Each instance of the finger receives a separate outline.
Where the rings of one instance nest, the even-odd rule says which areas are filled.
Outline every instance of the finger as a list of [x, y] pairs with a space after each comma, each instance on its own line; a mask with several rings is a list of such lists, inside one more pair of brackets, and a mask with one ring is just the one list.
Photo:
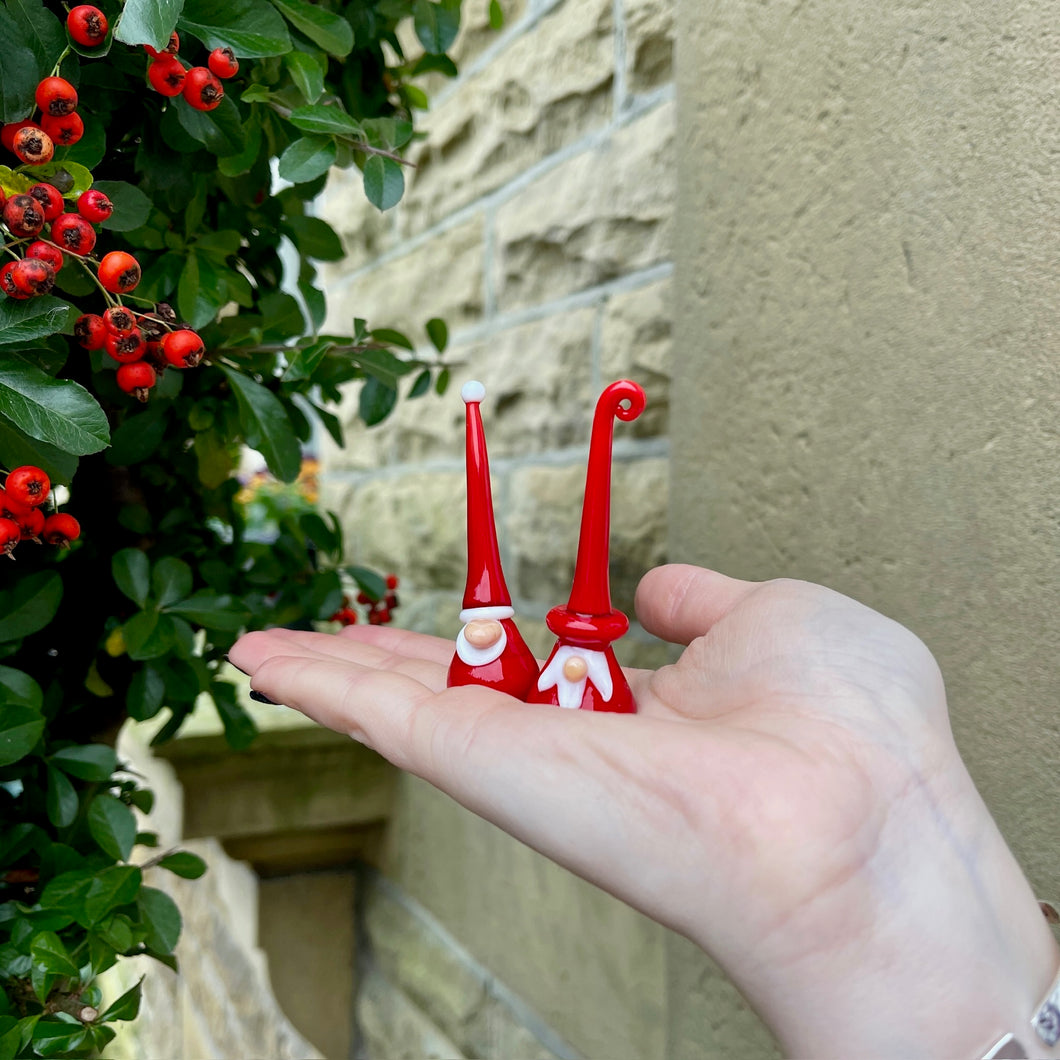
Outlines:
[[708, 632], [711, 627], [758, 588], [760, 583], [736, 580], [714, 571], [686, 564], [670, 564], [653, 569], [642, 578], [636, 593], [635, 606], [639, 620], [646, 630], [666, 641], [685, 645]]
[[[308, 662], [325, 661], [371, 669], [389, 671], [414, 678], [432, 691], [438, 691], [446, 686], [446, 669], [437, 663], [335, 635], [283, 629], [274, 629], [247, 634], [229, 651], [229, 661], [253, 677], [257, 676], [263, 662], [276, 656], [304, 659]], [[253, 689], [269, 694], [252, 681]], [[276, 702], [284, 702], [269, 695]]]
[[420, 658], [447, 666], [452, 659], [455, 649], [455, 640], [384, 626], [366, 626], [357, 625], [346, 627], [338, 634], [340, 638], [378, 647], [399, 654]]

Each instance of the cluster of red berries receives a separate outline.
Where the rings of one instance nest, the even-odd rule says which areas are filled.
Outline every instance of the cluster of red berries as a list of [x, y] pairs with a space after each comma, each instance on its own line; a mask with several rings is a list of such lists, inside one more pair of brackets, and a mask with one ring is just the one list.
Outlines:
[[76, 143], [82, 138], [84, 131], [83, 120], [77, 111], [78, 95], [73, 85], [62, 77], [51, 75], [39, 82], [35, 92], [35, 101], [40, 113], [38, 120], [28, 119], [6, 124], [0, 131], [0, 141], [6, 149], [14, 153], [22, 163], [29, 165], [42, 165], [52, 160], [56, 146], [68, 146]]
[[66, 513], [56, 511], [46, 516], [41, 508], [51, 495], [51, 484], [48, 476], [42, 469], [33, 465], [25, 465], [16, 468], [7, 474], [4, 486], [0, 490], [0, 553], [14, 559], [13, 551], [21, 541], [27, 539], [56, 546], [66, 547], [80, 536], [80, 525], [74, 517]]
[[[113, 212], [113, 205], [103, 192], [90, 188], [77, 197], [76, 212], [67, 210], [67, 205], [59, 189], [51, 183], [41, 182], [8, 199], [0, 188], [0, 207], [4, 224], [14, 240], [3, 248], [15, 258], [0, 267], [0, 290], [8, 297], [19, 300], [46, 294], [52, 289], [56, 274], [63, 266], [66, 252], [85, 259], [95, 246], [97, 235], [93, 225], [104, 222]], [[123, 251], [107, 253], [97, 264], [98, 281], [105, 290], [117, 294], [128, 293], [140, 282], [141, 267], [132, 255]], [[23, 252], [20, 258], [17, 253], [20, 247]]]
[[74, 324], [75, 339], [87, 350], [103, 350], [119, 364], [116, 377], [119, 388], [146, 403], [150, 391], [166, 367], [183, 369], [197, 366], [205, 354], [204, 342], [195, 331], [179, 324], [174, 310], [167, 303], [158, 303], [150, 313], [135, 312], [120, 304], [109, 307], [103, 314], [82, 314]]
[[154, 90], [167, 97], [182, 95], [189, 105], [197, 110], [208, 111], [215, 109], [225, 96], [221, 80], [233, 77], [238, 71], [239, 65], [231, 48], [225, 47], [214, 49], [207, 58], [207, 66], [193, 66], [187, 69], [177, 55], [180, 45], [179, 35], [174, 31], [167, 46], [160, 52], [145, 44], [144, 49], [151, 60], [147, 69], [148, 81]]
[[[395, 591], [399, 583], [398, 577], [392, 573], [386, 577], [387, 591], [381, 599], [375, 600], [363, 591], [357, 595], [356, 602], [368, 607], [367, 620], [371, 625], [386, 624], [392, 620], [392, 611], [400, 604]], [[349, 597], [344, 596], [342, 607], [331, 616], [329, 620], [345, 626], [356, 624], [359, 619], [358, 613], [351, 605]]]

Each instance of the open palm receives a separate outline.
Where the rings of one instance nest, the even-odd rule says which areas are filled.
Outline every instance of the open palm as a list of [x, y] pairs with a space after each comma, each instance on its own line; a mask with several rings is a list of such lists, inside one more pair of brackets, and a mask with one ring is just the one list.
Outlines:
[[[924, 976], [916, 943], [910, 957], [899, 951], [904, 938], [994, 932], [1000, 882], [980, 879], [975, 858], [1008, 854], [960, 760], [950, 734], [942, 682], [931, 654], [910, 631], [842, 595], [805, 582], [743, 583], [700, 568], [672, 565], [648, 573], [637, 594], [638, 617], [648, 631], [686, 648], [676, 663], [656, 671], [630, 671], [638, 715], [611, 715], [529, 705], [482, 687], [445, 688], [452, 642], [398, 630], [351, 627], [336, 635], [277, 630], [247, 634], [229, 656], [264, 694], [364, 743], [552, 859], [699, 943], [721, 963], [790, 1049], [822, 1053], [823, 1041], [805, 1026], [807, 1009], [832, 1012], [829, 1034], [847, 1047], [860, 1019], [858, 1000], [874, 971]], [[879, 1055], [917, 1055], [910, 1042], [887, 1040]], [[899, 990], [878, 1015], [905, 1014], [909, 1002]], [[952, 946], [955, 963], [980, 960], [959, 943]], [[834, 1012], [850, 1011], [851, 1029], [835, 1025]], [[1006, 959], [1000, 941], [986, 959]]]

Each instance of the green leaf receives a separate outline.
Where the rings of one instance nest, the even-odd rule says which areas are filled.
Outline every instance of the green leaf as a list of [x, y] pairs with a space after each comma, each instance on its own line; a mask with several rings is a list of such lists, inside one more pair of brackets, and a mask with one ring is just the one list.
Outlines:
[[0, 643], [23, 638], [44, 628], [55, 615], [62, 597], [63, 585], [61, 578], [55, 571], [39, 571], [21, 578], [10, 590], [0, 592]]
[[0, 344], [24, 345], [33, 340], [57, 333], [72, 334], [74, 322], [79, 314], [79, 309], [51, 295], [23, 301], [8, 299], [0, 302]]
[[159, 671], [150, 666], [144, 666], [135, 672], [130, 682], [126, 698], [126, 708], [133, 719], [142, 721], [154, 717], [163, 706], [165, 694], [165, 686], [164, 679]]
[[334, 342], [326, 337], [312, 341], [307, 345], [296, 348], [287, 355], [288, 363], [282, 378], [285, 383], [310, 379], [316, 367], [334, 346]]
[[246, 137], [238, 107], [234, 101], [226, 95], [213, 110], [203, 111], [193, 108], [180, 96], [174, 102], [180, 124], [192, 137], [200, 142], [212, 153], [219, 157], [238, 156], [246, 147]]
[[118, 998], [103, 1012], [99, 1018], [101, 1022], [106, 1022], [118, 1020], [128, 1021], [137, 1018], [141, 1004], [143, 976], [137, 983]]
[[151, 199], [135, 185], [120, 181], [95, 181], [92, 187], [106, 195], [113, 205], [114, 209], [112, 215], [101, 224], [103, 228], [113, 231], [128, 232], [147, 223], [153, 206]]
[[231, 747], [236, 750], [243, 750], [252, 743], [257, 734], [257, 728], [253, 720], [237, 701], [235, 687], [229, 683], [220, 681], [212, 683], [210, 691], [225, 730], [226, 739]]
[[86, 916], [92, 925], [104, 919], [111, 911], [135, 901], [142, 885], [142, 870], [136, 866], [118, 865], [105, 868], [96, 873], [86, 894], [84, 903]]
[[124, 639], [129, 656], [134, 660], [139, 661], [155, 658], [167, 654], [176, 642], [177, 632], [172, 619], [153, 610], [139, 612], [126, 622], [123, 628]]
[[[67, 44], [67, 35], [62, 23], [37, 0], [7, 0], [7, 10], [22, 31], [36, 59], [40, 72], [50, 72], [58, 61]], [[4, 39], [5, 47], [9, 46], [8, 41]]]
[[184, 617], [194, 623], [213, 630], [239, 632], [249, 621], [252, 615], [239, 598], [223, 594], [219, 595], [209, 591], [203, 591], [170, 606], [167, 611]]
[[193, 584], [193, 573], [191, 567], [183, 561], [173, 556], [166, 556], [159, 560], [152, 573], [152, 585], [157, 606], [161, 608], [181, 600], [191, 592]]
[[88, 1035], [87, 1028], [70, 1016], [69, 1020], [59, 1018], [51, 1019], [41, 1018], [32, 1030], [32, 1045], [35, 1053], [43, 1057], [73, 1057]]
[[93, 178], [91, 172], [83, 165], [74, 161], [60, 160], [53, 161], [32, 168], [34, 182], [41, 181], [51, 181], [57, 174], [64, 173], [73, 179], [73, 184], [65, 194], [69, 198], [75, 198], [91, 187]]
[[0, 122], [8, 123], [28, 118], [34, 108], [34, 95], [36, 86], [44, 74], [23, 31], [5, 9], [0, 8], [0, 39], [3, 43], [0, 53]]
[[128, 859], [135, 841], [137, 828], [134, 814], [125, 804], [109, 794], [102, 793], [95, 796], [90, 805], [87, 818], [90, 833], [104, 852], [115, 859], [124, 861]]
[[364, 191], [368, 200], [380, 210], [385, 211], [397, 204], [404, 194], [405, 183], [403, 170], [400, 164], [391, 159], [373, 154], [365, 163], [363, 174]]
[[300, 253], [306, 257], [324, 261], [337, 261], [343, 258], [344, 252], [340, 238], [328, 224], [320, 218], [304, 216], [294, 216], [288, 218], [284, 227], [290, 234]]
[[80, 921], [87, 919], [84, 908], [85, 898], [96, 876], [91, 870], [78, 869], [63, 873], [53, 878], [45, 887], [40, 899], [42, 907], [65, 913]]
[[218, 166], [219, 170], [224, 176], [231, 177], [239, 176], [248, 172], [257, 160], [261, 151], [263, 136], [262, 125], [253, 114], [243, 126], [244, 146], [242, 150], [236, 154], [219, 158]]
[[460, 27], [460, 0], [448, 3], [437, 3], [430, 0], [416, 0], [413, 11], [416, 36], [426, 51], [433, 54], [444, 54], [454, 42]]
[[336, 106], [321, 104], [314, 104], [293, 109], [288, 120], [297, 128], [310, 133], [331, 134], [361, 139], [361, 125], [351, 116]]
[[355, 582], [361, 590], [374, 600], [378, 601], [384, 597], [387, 591], [385, 579], [376, 572], [369, 569], [357, 566], [346, 566], [345, 571]]
[[317, 45], [338, 58], [345, 58], [353, 48], [353, 30], [351, 24], [344, 18], [306, 0], [272, 0], [273, 5], [298, 29]]
[[[307, 103], [315, 103], [323, 93], [325, 70], [313, 56], [299, 51], [293, 51], [284, 56], [284, 63], [296, 86]], [[349, 24], [342, 20], [348, 29]]]
[[69, 779], [59, 770], [48, 766], [47, 773], [46, 808], [49, 821], [58, 828], [68, 827], [76, 817], [79, 805], [78, 795]]
[[54, 932], [44, 931], [35, 936], [30, 947], [30, 955], [35, 965], [40, 965], [49, 972], [56, 975], [77, 978], [80, 973], [80, 969], [70, 956], [64, 944]]
[[164, 892], [155, 888], [143, 887], [138, 900], [140, 917], [146, 930], [145, 942], [151, 950], [161, 954], [171, 953], [179, 939], [182, 923], [180, 912], [171, 898]]
[[202, 876], [207, 870], [206, 862], [200, 857], [187, 851], [178, 851], [162, 858], [159, 862], [159, 866], [171, 872], [180, 877], [188, 879], [196, 879]]
[[183, 5], [181, 0], [126, 0], [119, 23], [113, 33], [117, 40], [129, 45], [150, 45], [160, 51], [167, 45], [174, 30]]
[[500, 30], [504, 24], [504, 13], [501, 5], [498, 0], [490, 0], [489, 11], [489, 22], [492, 30]]
[[40, 467], [46, 472], [53, 483], [70, 484], [78, 465], [78, 457], [49, 444], [29, 438], [5, 417], [0, 416], [0, 458], [6, 466], [11, 467], [32, 464]]
[[26, 706], [6, 706], [0, 719], [0, 766], [6, 766], [21, 759], [35, 747], [44, 729], [45, 719], [38, 711]]
[[301, 469], [301, 450], [296, 436], [281, 402], [272, 392], [239, 372], [221, 365], [221, 369], [228, 379], [239, 406], [240, 421], [247, 444], [261, 453], [273, 474], [282, 481], [293, 482]]
[[20, 705], [39, 711], [43, 703], [43, 694], [41, 688], [33, 678], [21, 671], [5, 666], [0, 666], [0, 706]]
[[425, 369], [416, 377], [408, 394], [408, 399], [414, 399], [422, 396], [430, 390], [431, 378], [431, 374], [430, 369]]
[[273, 93], [267, 85], [260, 83], [252, 83], [243, 91], [240, 97], [241, 101], [245, 103], [260, 102], [268, 102], [273, 98]]
[[156, 451], [164, 436], [167, 424], [164, 415], [164, 407], [150, 402], [144, 411], [127, 417], [114, 431], [111, 437], [111, 446], [106, 455], [107, 462], [115, 466], [124, 467], [138, 463], [146, 459]]
[[429, 339], [438, 351], [440, 353], [444, 351], [448, 343], [448, 330], [445, 321], [440, 318], [433, 318], [426, 323], [426, 329]]
[[367, 379], [361, 389], [358, 404], [359, 415], [367, 426], [373, 426], [383, 421], [391, 412], [396, 405], [397, 397], [397, 390], [373, 376]]
[[[27, 435], [77, 455], [95, 453], [106, 447], [109, 441], [109, 426], [103, 410], [89, 392], [73, 381], [53, 379], [42, 371], [18, 359], [9, 359], [0, 365], [0, 412]], [[6, 301], [0, 304], [0, 333], [2, 333], [4, 310], [13, 303]], [[32, 305], [28, 302], [15, 305]]]
[[150, 563], [147, 556], [142, 550], [134, 548], [125, 548], [113, 554], [111, 562], [112, 575], [117, 586], [124, 594], [141, 608], [145, 606], [150, 592]]
[[309, 135], [292, 142], [284, 151], [278, 162], [278, 173], [281, 178], [295, 184], [308, 182], [326, 173], [335, 162], [337, 157], [337, 150], [335, 142], [330, 136]]
[[118, 763], [117, 753], [112, 748], [104, 744], [93, 743], [66, 747], [49, 757], [50, 764], [70, 775], [87, 781], [100, 782], [107, 781], [116, 770]]
[[444, 367], [436, 379], [435, 388], [435, 392], [440, 396], [444, 395], [448, 387], [450, 380], [450, 370]]
[[255, 58], [287, 54], [291, 49], [291, 40], [282, 16], [265, 0], [185, 0], [184, 9], [178, 24], [179, 29], [196, 37], [210, 50], [220, 47], [231, 47], [237, 56], [243, 58]]

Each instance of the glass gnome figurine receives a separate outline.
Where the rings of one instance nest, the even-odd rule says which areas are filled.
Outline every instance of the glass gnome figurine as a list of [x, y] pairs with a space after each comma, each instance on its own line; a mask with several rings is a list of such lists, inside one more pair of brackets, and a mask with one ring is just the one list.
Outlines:
[[628, 630], [628, 618], [611, 606], [608, 572], [613, 419], [632, 421], [645, 407], [645, 391], [632, 381], [620, 380], [605, 388], [598, 401], [593, 422], [574, 581], [568, 604], [551, 609], [545, 621], [558, 640], [541, 671], [515, 626], [510, 596], [501, 571], [480, 406], [485, 390], [479, 382], [466, 383], [461, 392], [466, 408], [466, 443], [468, 574], [460, 620], [464, 622], [448, 674], [448, 685], [483, 684], [529, 702], [557, 705], [564, 708], [629, 713], [636, 709], [631, 692], [610, 645]]

